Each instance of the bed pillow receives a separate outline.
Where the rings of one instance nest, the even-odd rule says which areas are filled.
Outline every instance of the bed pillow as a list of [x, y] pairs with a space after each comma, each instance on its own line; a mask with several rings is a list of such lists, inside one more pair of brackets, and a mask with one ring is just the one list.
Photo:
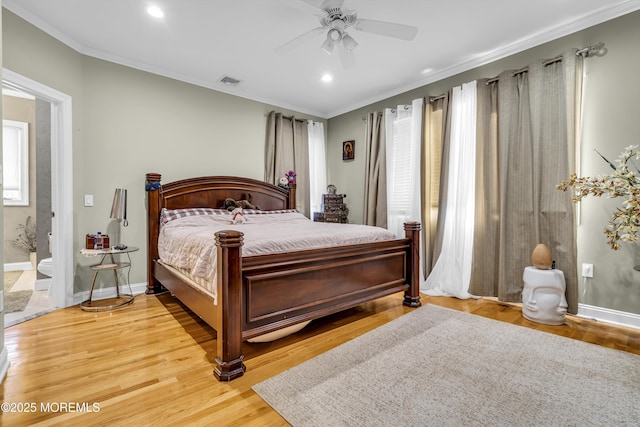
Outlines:
[[231, 215], [232, 213], [225, 209], [201, 208], [168, 209], [164, 208], [161, 210], [160, 221], [160, 225], [162, 226], [173, 220], [180, 218], [193, 216], [206, 215]]
[[[175, 219], [186, 217], [204, 215], [232, 215], [232, 212], [226, 209], [202, 208], [164, 209], [161, 210], [160, 221], [160, 225], [162, 226]], [[243, 209], [243, 214], [248, 215], [277, 214], [299, 212], [295, 209], [274, 210], [269, 211], [249, 209]]]
[[300, 212], [296, 209], [271, 210], [267, 211], [268, 210], [259, 210], [247, 209], [243, 209], [243, 214], [255, 214], [259, 215], [264, 214], [274, 214], [291, 213], [295, 213]]

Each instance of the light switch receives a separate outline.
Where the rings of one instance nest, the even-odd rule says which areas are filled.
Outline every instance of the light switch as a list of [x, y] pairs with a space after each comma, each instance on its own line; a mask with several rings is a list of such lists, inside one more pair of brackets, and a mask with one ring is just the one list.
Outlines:
[[85, 195], [84, 196], [84, 205], [87, 207], [92, 207], [94, 204], [93, 199], [93, 195], [87, 194]]

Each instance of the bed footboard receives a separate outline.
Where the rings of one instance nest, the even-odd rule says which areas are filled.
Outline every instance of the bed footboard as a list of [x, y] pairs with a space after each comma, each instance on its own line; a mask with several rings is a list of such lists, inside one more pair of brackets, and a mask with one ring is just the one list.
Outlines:
[[242, 282], [240, 264], [241, 266], [241, 249], [243, 238], [243, 233], [235, 231], [223, 231], [216, 233], [216, 238], [218, 266], [218, 298], [217, 323], [219, 330], [217, 330], [217, 354], [215, 360], [216, 366], [214, 370], [214, 376], [221, 381], [229, 381], [243, 375], [246, 369], [243, 363], [244, 357], [242, 353], [242, 323], [239, 315], [242, 311]]
[[405, 224], [406, 239], [278, 254], [242, 257], [242, 232], [230, 230], [216, 233], [218, 254], [218, 295], [225, 296], [219, 302], [217, 340], [218, 349], [214, 374], [220, 381], [228, 381], [243, 375], [245, 368], [243, 363], [242, 344], [244, 340], [302, 322], [319, 318], [400, 291], [404, 291], [403, 306], [420, 307], [418, 255], [420, 224], [413, 222]]
[[410, 256], [408, 278], [409, 288], [405, 291], [403, 305], [416, 308], [421, 306], [420, 293], [420, 237], [421, 226], [420, 222], [408, 222], [404, 224], [405, 235], [409, 242], [410, 247], [409, 258]]

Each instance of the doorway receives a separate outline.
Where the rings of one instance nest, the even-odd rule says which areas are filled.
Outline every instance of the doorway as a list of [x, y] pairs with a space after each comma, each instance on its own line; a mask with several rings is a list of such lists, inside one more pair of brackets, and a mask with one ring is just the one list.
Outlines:
[[2, 86], [32, 95], [51, 104], [51, 232], [54, 237], [51, 242], [51, 251], [54, 255], [53, 260], [53, 272], [49, 291], [50, 299], [55, 307], [65, 307], [73, 305], [73, 265], [74, 261], [73, 246], [73, 199], [72, 160], [72, 97], [7, 69], [3, 69]]

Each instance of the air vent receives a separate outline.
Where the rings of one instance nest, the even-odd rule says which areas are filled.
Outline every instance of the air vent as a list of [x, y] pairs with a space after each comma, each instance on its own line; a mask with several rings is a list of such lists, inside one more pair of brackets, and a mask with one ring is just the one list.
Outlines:
[[224, 76], [220, 81], [222, 83], [228, 86], [235, 86], [239, 84], [240, 82], [240, 80], [228, 76]]

